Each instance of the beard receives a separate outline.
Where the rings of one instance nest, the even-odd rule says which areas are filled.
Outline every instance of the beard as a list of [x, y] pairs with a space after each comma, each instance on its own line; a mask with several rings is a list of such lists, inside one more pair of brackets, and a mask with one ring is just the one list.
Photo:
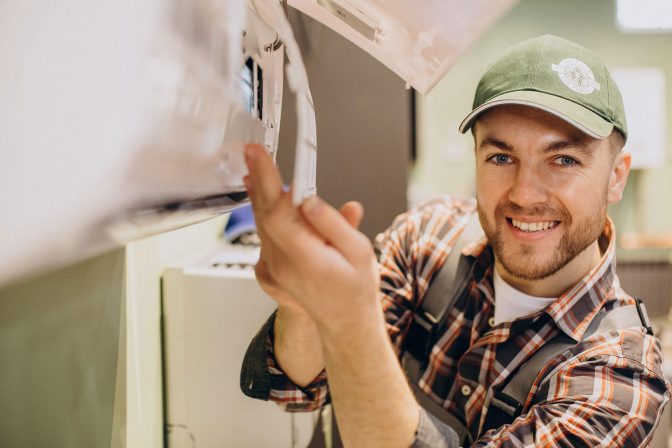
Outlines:
[[[598, 210], [581, 221], [572, 226], [573, 220], [571, 214], [563, 206], [538, 206], [523, 208], [507, 200], [499, 203], [495, 210], [495, 223], [490, 222], [478, 203], [478, 212], [480, 223], [497, 259], [507, 273], [517, 278], [525, 280], [538, 280], [546, 278], [558, 272], [595, 241], [600, 235], [604, 229], [607, 217], [607, 196], [605, 192]], [[541, 253], [533, 244], [525, 243], [513, 243], [505, 244], [503, 236], [504, 226], [508, 225], [506, 216], [518, 216], [537, 217], [544, 221], [560, 221], [563, 232], [560, 241], [552, 251]]]

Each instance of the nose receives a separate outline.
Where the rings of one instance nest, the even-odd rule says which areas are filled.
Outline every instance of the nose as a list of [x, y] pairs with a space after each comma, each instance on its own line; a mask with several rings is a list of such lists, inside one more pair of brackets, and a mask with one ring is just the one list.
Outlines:
[[524, 166], [520, 165], [513, 180], [513, 184], [509, 192], [509, 200], [523, 208], [538, 204], [547, 202], [548, 196], [548, 189], [543, 175], [536, 169], [532, 166]]

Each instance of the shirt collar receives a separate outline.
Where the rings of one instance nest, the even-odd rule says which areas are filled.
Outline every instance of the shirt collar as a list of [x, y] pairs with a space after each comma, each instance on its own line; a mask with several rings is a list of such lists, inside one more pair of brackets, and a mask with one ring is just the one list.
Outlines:
[[[555, 322], [560, 329], [574, 340], [580, 341], [589, 325], [613, 291], [616, 279], [615, 240], [615, 229], [612, 221], [608, 216], [604, 229], [598, 240], [603, 253], [601, 260], [578, 282], [548, 306], [544, 310]], [[482, 237], [464, 248], [462, 254], [477, 258], [477, 264], [490, 265], [494, 269], [494, 257], [488, 243], [486, 238]], [[474, 278], [478, 282], [480, 278]]]

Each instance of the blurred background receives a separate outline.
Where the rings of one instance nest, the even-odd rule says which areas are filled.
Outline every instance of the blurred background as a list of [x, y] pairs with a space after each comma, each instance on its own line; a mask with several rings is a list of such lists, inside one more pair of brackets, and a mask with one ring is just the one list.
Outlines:
[[[418, 95], [382, 64], [327, 27], [290, 8], [289, 17], [304, 58], [315, 105], [318, 145], [317, 192], [336, 207], [349, 200], [362, 201], [366, 211], [361, 230], [371, 238], [386, 228], [395, 216], [419, 201], [446, 194], [474, 195], [473, 141], [470, 134], [461, 135], [456, 127], [471, 107], [475, 87], [486, 66], [508, 46], [548, 32], [578, 42], [602, 56], [622, 84], [631, 137], [626, 148], [634, 153], [634, 165], [622, 202], [609, 210], [618, 231], [618, 272], [625, 290], [644, 299], [665, 347], [666, 362], [672, 362], [672, 332], [668, 331], [672, 289], [672, 102], [672, 14], [646, 17], [647, 1], [589, 0], [522, 0], [473, 44], [427, 96]], [[137, 241], [70, 265], [22, 278], [0, 286], [0, 446], [111, 447], [159, 448], [168, 438], [164, 424], [170, 391], [166, 384], [162, 326], [162, 300], [166, 301], [165, 272], [172, 270], [186, 276], [194, 259], [205, 259], [220, 242], [228, 214], [204, 222]], [[277, 160], [286, 183], [292, 178], [295, 134], [294, 99], [285, 87]], [[666, 447], [670, 420], [666, 415], [654, 445]], [[263, 315], [247, 327], [243, 340], [254, 333]], [[237, 374], [240, 359], [230, 359], [227, 369]], [[251, 262], [237, 262], [249, 275]], [[672, 365], [666, 363], [666, 374], [672, 379]], [[214, 326], [227, 326], [225, 316]]]

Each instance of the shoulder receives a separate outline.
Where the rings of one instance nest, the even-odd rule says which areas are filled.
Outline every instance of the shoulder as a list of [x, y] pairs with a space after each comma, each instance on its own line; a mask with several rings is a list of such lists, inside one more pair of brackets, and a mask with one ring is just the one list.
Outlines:
[[[544, 383], [549, 386], [546, 392], [548, 398], [572, 395], [593, 394], [597, 383], [605, 386], [619, 384], [621, 392], [638, 385], [652, 390], [669, 393], [670, 385], [664, 374], [661, 343], [658, 338], [649, 334], [643, 327], [634, 326], [609, 331], [592, 335], [581, 341], [562, 355], [550, 361], [542, 371], [541, 376], [545, 378], [542, 382], [542, 392]], [[634, 305], [634, 299], [619, 289], [615, 295], [603, 306], [607, 311], [626, 306]]]
[[434, 234], [440, 237], [444, 233], [461, 226], [470, 215], [476, 211], [476, 202], [475, 198], [453, 195], [446, 195], [421, 202], [395, 218], [389, 229], [397, 231], [413, 232], [421, 234], [429, 233]]
[[[578, 359], [587, 359], [598, 356], [614, 357], [629, 361], [629, 364], [636, 364], [646, 372], [664, 379], [662, 349], [661, 341], [654, 335], [650, 335], [639, 322], [639, 318], [633, 318], [639, 325], [621, 325], [609, 331], [592, 335], [583, 341], [582, 351], [577, 354]], [[602, 307], [607, 313], [629, 307], [634, 310], [638, 300], [626, 293], [620, 286], [616, 286], [613, 293]]]
[[441, 266], [452, 249], [457, 237], [468, 222], [470, 216], [476, 211], [476, 199], [458, 196], [444, 196], [420, 203], [398, 216], [386, 231], [377, 235], [374, 241], [374, 246], [380, 262], [384, 264], [388, 262], [394, 265], [403, 264], [407, 266], [418, 263], [425, 273], [419, 275], [430, 275], [436, 266]]
[[588, 338], [579, 345], [583, 346], [581, 351], [564, 363], [543, 381], [534, 395], [532, 404], [553, 406], [559, 403], [569, 403], [574, 411], [593, 421], [597, 420], [634, 423], [645, 422], [649, 429], [654, 427], [669, 399], [671, 390], [670, 385], [663, 375], [660, 345], [656, 338], [646, 333], [644, 329], [628, 328]]
[[443, 196], [423, 201], [411, 208], [407, 213], [411, 214], [448, 216], [451, 215], [461, 215], [470, 214], [476, 211], [476, 199], [472, 197], [452, 195]]

